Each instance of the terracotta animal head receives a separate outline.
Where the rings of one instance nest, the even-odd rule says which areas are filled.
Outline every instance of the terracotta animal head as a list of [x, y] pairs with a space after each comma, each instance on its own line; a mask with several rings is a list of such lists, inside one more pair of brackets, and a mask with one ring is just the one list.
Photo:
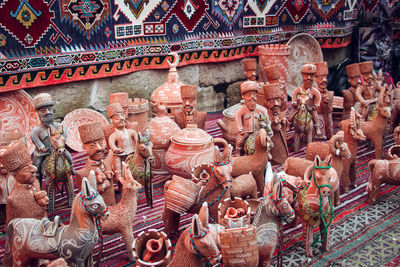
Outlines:
[[332, 136], [330, 140], [329, 139], [330, 150], [331, 148], [331, 153], [335, 155], [343, 158], [350, 159], [351, 155], [351, 153], [346, 142], [344, 140], [344, 133], [345, 132], [341, 131], [336, 134], [337, 135]]
[[300, 97], [298, 100], [299, 104], [298, 102], [299, 109], [303, 112], [307, 111], [307, 104], [310, 98], [308, 97], [310, 96], [306, 96], [304, 97]]
[[392, 86], [389, 87], [387, 84], [382, 85], [384, 86], [378, 85], [379, 88], [380, 86], [380, 90], [378, 102], [379, 106], [378, 108], [381, 115], [386, 118], [390, 119], [391, 117], [391, 107], [393, 102], [392, 97]]
[[192, 223], [190, 228], [189, 237], [189, 242], [186, 241], [185, 244], [187, 248], [191, 252], [207, 259], [212, 266], [219, 263], [221, 260], [222, 256], [217, 244], [218, 240], [218, 234], [210, 230], [208, 222], [209, 218], [208, 211], [208, 206], [207, 202], [204, 202], [198, 216], [196, 213], [192, 218]]
[[283, 184], [283, 180], [275, 173], [274, 172], [274, 176], [271, 182], [271, 186], [272, 190], [271, 195], [271, 199], [275, 205], [275, 214], [280, 216], [282, 218], [288, 223], [291, 223], [295, 217], [294, 211], [286, 197], [284, 195], [283, 188], [284, 190]]
[[82, 202], [82, 209], [95, 218], [99, 217], [103, 220], [106, 220], [110, 213], [108, 210], [108, 206], [106, 205], [102, 196], [93, 188], [91, 184], [96, 185], [96, 181], [95, 172], [92, 170], [89, 175], [89, 180], [85, 177], [83, 178], [81, 187], [80, 198]]
[[256, 139], [256, 147], [258, 142], [259, 143], [263, 146], [261, 147], [265, 148], [268, 152], [272, 147], [273, 149], [273, 144], [270, 137], [267, 133], [265, 129], [263, 128], [261, 128], [258, 132]]
[[228, 189], [232, 186], [232, 175], [231, 177], [232, 169], [231, 157], [232, 155], [232, 146], [231, 145], [227, 146], [226, 146], [222, 154], [217, 146], [214, 146], [214, 164], [212, 172], [219, 181], [221, 183], [222, 183], [223, 188]]
[[63, 135], [63, 125], [62, 127], [61, 123], [57, 129], [55, 129], [52, 127], [50, 127], [50, 143], [52, 147], [53, 150], [57, 151], [57, 153], [62, 154], [65, 152], [65, 139]]
[[143, 135], [139, 132], [138, 134], [139, 136], [138, 145], [137, 143], [139, 153], [146, 159], [153, 159], [154, 157], [152, 150], [153, 146], [153, 144], [150, 140], [150, 134], [148, 128]]
[[361, 115], [357, 112], [355, 111], [354, 107], [352, 107], [350, 113], [350, 133], [356, 141], [365, 141], [366, 139], [366, 137], [360, 127], [361, 121]]
[[311, 184], [309, 187], [314, 186], [318, 188], [322, 197], [328, 197], [330, 194], [332, 185], [336, 182], [338, 178], [335, 170], [331, 167], [332, 159], [331, 155], [328, 155], [323, 162], [320, 157], [317, 155], [314, 160], [314, 164], [307, 169], [304, 175], [304, 180], [308, 180]]

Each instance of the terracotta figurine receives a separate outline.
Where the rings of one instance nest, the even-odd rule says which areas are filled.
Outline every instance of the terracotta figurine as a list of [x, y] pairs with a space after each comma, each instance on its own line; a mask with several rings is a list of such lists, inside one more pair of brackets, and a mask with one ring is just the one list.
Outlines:
[[246, 77], [248, 81], [256, 81], [257, 77], [257, 60], [254, 58], [247, 58], [249, 59], [245, 59], [241, 62], [243, 62], [244, 70]]
[[351, 107], [355, 106], [356, 100], [356, 90], [361, 84], [361, 74], [358, 63], [354, 63], [354, 64], [347, 65], [346, 68], [348, 79], [349, 85], [350, 83], [350, 88], [347, 89], [342, 91], [343, 97], [343, 105], [342, 120], [347, 119], [349, 118], [350, 114]]
[[118, 92], [109, 95], [109, 104], [118, 103], [122, 106], [125, 118], [126, 128], [131, 129], [136, 129], [138, 126], [138, 122], [132, 122], [128, 120], [129, 112], [129, 108], [131, 100], [129, 98], [129, 94], [126, 92]]
[[274, 83], [272, 84], [268, 84], [263, 86], [265, 98], [265, 105], [268, 111], [269, 118], [271, 122], [271, 127], [273, 131], [273, 135], [271, 138], [271, 140], [274, 145], [272, 149], [271, 148], [272, 161], [278, 164], [282, 164], [289, 155], [286, 139], [286, 130], [288, 126], [288, 122], [286, 118], [286, 111], [282, 111], [282, 105], [285, 100], [279, 83]]
[[264, 72], [269, 84], [279, 84], [280, 86], [280, 90], [283, 96], [283, 99], [281, 105], [281, 111], [285, 113], [284, 114], [285, 116], [288, 108], [287, 105], [287, 96], [288, 96], [284, 80], [281, 76], [280, 66], [278, 64], [274, 64], [272, 65], [266, 66], [263, 68]]
[[116, 180], [120, 181], [122, 174], [122, 162], [126, 160], [130, 155], [134, 154], [136, 145], [138, 139], [138, 135], [136, 131], [131, 129], [126, 129], [126, 120], [122, 106], [118, 103], [114, 103], [109, 105], [108, 105], [106, 109], [108, 118], [110, 118], [111, 122], [114, 126], [114, 132], [110, 136], [108, 142], [110, 148], [113, 154], [112, 157], [112, 169], [114, 173]]
[[395, 142], [396, 145], [400, 145], [400, 126], [396, 126], [393, 132], [393, 134]]
[[83, 147], [89, 157], [81, 170], [77, 171], [76, 180], [77, 178], [78, 189], [81, 190], [80, 185], [82, 182], [83, 177], [88, 177], [90, 171], [94, 169], [97, 181], [97, 191], [101, 194], [104, 199], [105, 203], [109, 206], [115, 205], [115, 195], [113, 185], [113, 174], [109, 160], [104, 160], [105, 149], [106, 145], [104, 134], [101, 124], [102, 123], [95, 122], [81, 124], [78, 128]]
[[52, 260], [61, 257], [66, 261], [68, 266], [93, 266], [93, 260], [92, 256], [93, 250], [99, 241], [98, 227], [100, 227], [100, 219], [105, 219], [109, 214], [108, 208], [105, 204], [103, 199], [90, 185], [87, 179], [82, 178], [81, 192], [75, 197], [71, 212], [70, 225], [60, 225], [60, 217], [56, 216], [53, 223], [47, 217], [40, 220], [36, 219], [20, 218], [15, 219], [10, 222], [7, 229], [6, 246], [4, 258], [5, 262], [5, 266], [16, 266], [20, 267], [29, 266], [39, 266], [40, 259], [48, 259]]
[[239, 133], [236, 139], [236, 149], [235, 153], [239, 156], [242, 150], [246, 139], [251, 133], [255, 133], [261, 128], [265, 128], [270, 136], [274, 135], [273, 134], [268, 116], [268, 112], [267, 109], [261, 106], [257, 106], [257, 98], [258, 84], [253, 81], [247, 81], [241, 84], [241, 93], [242, 97], [245, 101], [245, 105], [243, 106], [236, 112], [235, 117], [236, 124], [238, 125]]
[[[50, 128], [57, 129], [59, 128], [60, 124], [54, 121], [53, 108], [54, 103], [52, 99], [50, 94], [44, 93], [40, 93], [33, 98], [33, 103], [35, 110], [38, 115], [40, 120], [40, 124], [31, 131], [31, 137], [32, 141], [35, 145], [35, 150], [33, 153], [33, 163], [37, 169], [37, 173], [40, 185], [41, 187], [42, 177], [41, 170], [43, 162], [45, 161], [47, 155], [51, 154], [52, 148], [50, 142]], [[65, 149], [65, 156], [68, 162], [72, 168], [72, 174], [75, 174], [74, 163], [71, 154]], [[65, 141], [67, 138], [67, 131], [64, 129], [62, 130]]]
[[182, 110], [178, 110], [174, 112], [174, 119], [175, 121], [181, 129], [186, 128], [188, 124], [196, 124], [198, 128], [205, 130], [205, 125], [206, 117], [207, 113], [198, 111], [196, 106], [197, 100], [197, 86], [193, 85], [181, 85], [180, 90], [182, 101]]
[[356, 88], [356, 100], [361, 103], [361, 116], [364, 121], [370, 112], [370, 108], [371, 104], [375, 104], [377, 101], [376, 92], [379, 92], [379, 89], [373, 79], [374, 76], [373, 63], [372, 61], [367, 61], [359, 63], [359, 67], [362, 77], [362, 84]]
[[[134, 223], [134, 219], [136, 215], [137, 207], [137, 198], [138, 192], [142, 187], [138, 182], [134, 180], [132, 175], [127, 165], [128, 164], [123, 163], [123, 175], [120, 181], [121, 181], [123, 187], [121, 199], [119, 203], [109, 208], [110, 215], [102, 224], [102, 230], [103, 234], [110, 234], [121, 233], [130, 261], [134, 261], [134, 257], [132, 248], [132, 244], [134, 240], [133, 229]], [[96, 184], [96, 180], [90, 182]]]
[[321, 95], [317, 88], [313, 87], [314, 82], [315, 80], [316, 68], [315, 64], [307, 63], [303, 65], [301, 71], [303, 79], [303, 85], [297, 88], [293, 91], [292, 100], [293, 110], [289, 116], [289, 120], [293, 120], [296, 114], [300, 112], [302, 106], [302, 102], [305, 106], [306, 110], [310, 115], [305, 115], [304, 117], [309, 120], [310, 116], [318, 138], [322, 138], [320, 128], [318, 121], [318, 117], [317, 110], [319, 108], [321, 101]]
[[328, 81], [327, 82], [328, 70], [328, 66], [327, 62], [315, 62], [316, 70], [315, 80], [316, 84], [321, 96], [321, 102], [319, 107], [317, 110], [318, 115], [323, 119], [323, 125], [319, 125], [324, 131], [326, 133], [322, 133], [329, 139], [333, 134], [333, 122], [332, 118], [333, 106], [333, 102], [334, 92], [327, 89], [327, 85]]
[[270, 262], [275, 250], [283, 236], [280, 236], [280, 227], [282, 227], [282, 219], [283, 217], [286, 223], [291, 223], [295, 217], [294, 211], [286, 198], [283, 194], [283, 183], [281, 178], [274, 174], [270, 187], [272, 190], [271, 194], [263, 198], [255, 213], [252, 226], [256, 227], [259, 258], [259, 266], [270, 266]]
[[0, 165], [0, 224], [5, 224], [6, 218], [6, 203], [8, 195], [10, 194], [16, 182], [14, 178], [6, 168], [1, 164]]
[[400, 185], [400, 145], [395, 145], [390, 147], [387, 154], [388, 158], [387, 160], [373, 159], [368, 164], [368, 168], [371, 174], [368, 185], [367, 185], [366, 189], [369, 195], [368, 200], [370, 204], [374, 204], [376, 200], [379, 188], [384, 183], [392, 185]]
[[16, 183], [7, 198], [6, 207], [6, 219], [5, 228], [7, 231], [7, 227], [10, 221], [16, 218], [27, 218], [42, 219], [43, 217], [47, 217], [46, 209], [48, 202], [48, 198], [46, 193], [44, 190], [40, 190], [39, 184], [35, 175], [37, 169], [32, 163], [31, 158], [26, 145], [19, 141], [17, 141], [0, 150], [0, 162], [15, 179]]

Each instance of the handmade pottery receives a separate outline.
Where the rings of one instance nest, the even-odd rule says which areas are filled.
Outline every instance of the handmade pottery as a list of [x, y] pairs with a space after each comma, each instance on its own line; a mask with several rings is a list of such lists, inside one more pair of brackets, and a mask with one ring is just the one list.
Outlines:
[[257, 241], [257, 235], [255, 227], [245, 227], [241, 228], [225, 229], [218, 233], [220, 238], [221, 246], [221, 252], [224, 264], [224, 266], [236, 266], [234, 267], [245, 266], [254, 267], [258, 266], [259, 259]]
[[269, 81], [266, 76], [264, 70], [266, 66], [274, 65], [276, 64], [281, 76], [286, 83], [287, 79], [287, 72], [289, 61], [289, 57], [291, 49], [290, 45], [280, 44], [266, 44], [258, 46], [259, 62], [260, 62], [259, 71], [259, 81], [264, 83]]
[[[287, 100], [288, 96], [286, 88], [286, 81], [281, 77], [283, 77], [279, 68], [279, 64], [272, 64], [274, 65], [269, 65], [264, 67], [264, 72], [268, 82], [263, 85], [263, 87], [268, 84], [272, 85], [273, 84], [279, 84], [281, 95], [282, 93], [282, 100], [280, 109], [283, 113], [284, 110], [286, 114], [287, 108]], [[267, 108], [267, 102], [265, 101], [269, 100], [265, 98], [264, 104]], [[265, 88], [264, 91], [264, 96], [265, 94]]]
[[221, 138], [214, 138], [203, 130], [196, 127], [197, 125], [189, 124], [187, 128], [181, 130], [171, 137], [171, 143], [165, 155], [165, 165], [167, 170], [172, 174], [178, 175], [186, 178], [190, 178], [190, 173], [193, 167], [202, 163], [212, 163], [213, 161], [212, 157], [214, 153], [214, 143], [220, 143], [224, 144], [227, 142]]
[[172, 201], [169, 192], [172, 183], [174, 187], [180, 187], [179, 183], [185, 184], [189, 184], [188, 188], [193, 187], [201, 187], [188, 179], [187, 182], [171, 181], [167, 181], [164, 186], [165, 202], [164, 208], [162, 216], [165, 225], [164, 230], [167, 234], [169, 236], [178, 232], [180, 217], [180, 213], [166, 207], [168, 203], [178, 203], [179, 208], [186, 209], [186, 213], [198, 213], [203, 203], [209, 203], [210, 216], [213, 220], [217, 220], [217, 208], [219, 203], [224, 199], [230, 196], [230, 189], [232, 185], [232, 178], [231, 173], [232, 169], [231, 160], [232, 147], [226, 143], [224, 145], [224, 150], [222, 154], [217, 146], [214, 147], [214, 158], [212, 174], [205, 185], [200, 188], [196, 198], [194, 195], [195, 190], [191, 190], [192, 194], [188, 197], [193, 200], [195, 200], [194, 204], [187, 210], [187, 206], [183, 206], [188, 199], [187, 196], [180, 193], [181, 189], [177, 190], [173, 189], [172, 196]]
[[169, 72], [165, 83], [163, 84], [152, 93], [151, 95], [152, 117], [156, 116], [157, 112], [156, 108], [157, 104], [161, 104], [162, 103], [166, 105], [167, 114], [172, 120], [174, 112], [180, 109], [182, 105], [182, 100], [180, 90], [180, 86], [184, 84], [181, 81], [177, 72], [176, 67], [179, 62], [179, 57], [177, 53], [174, 52], [169, 55], [173, 55], [175, 59], [175, 63], [168, 62], [170, 66]]
[[385, 183], [392, 185], [400, 185], [400, 152], [400, 145], [395, 145], [390, 147], [388, 151], [388, 160], [372, 159], [368, 164], [368, 168], [371, 174], [368, 184], [366, 189], [369, 195], [368, 200], [370, 204], [375, 204], [376, 200], [380, 186]]
[[213, 165], [209, 163], [204, 163], [206, 164], [201, 164], [194, 166], [191, 172], [191, 181], [195, 182], [195, 183], [201, 185], [199, 186], [204, 186], [207, 182], [212, 174]]
[[230, 107], [226, 109], [221, 113], [223, 113], [224, 119], [218, 119], [217, 123], [221, 129], [224, 139], [226, 139], [231, 145], [235, 144], [237, 135], [238, 135], [239, 131], [236, 124], [235, 119], [235, 114], [244, 104], [244, 100], [241, 100], [241, 102]]
[[167, 266], [171, 259], [171, 253], [173, 248], [170, 241], [167, 236], [164, 232], [153, 229], [150, 229], [146, 232], [141, 232], [133, 243], [133, 251], [136, 263], [139, 266]]
[[[69, 266], [89, 266], [93, 265], [92, 253], [99, 241], [99, 234], [97, 228], [100, 228], [100, 219], [106, 218], [109, 214], [108, 209], [104, 202], [102, 197], [91, 187], [87, 179], [83, 178], [81, 186], [82, 190], [75, 198], [72, 208], [70, 221], [69, 225], [61, 225], [60, 217], [56, 216], [53, 222], [46, 218], [37, 219], [25, 218], [18, 218], [11, 221], [6, 233], [6, 247], [9, 248], [4, 255], [5, 266], [26, 266], [30, 265], [39, 266], [40, 259], [48, 259], [52, 260], [63, 256]], [[65, 256], [64, 252], [68, 252], [68, 256]], [[95, 176], [93, 171], [90, 176]], [[102, 248], [102, 244], [100, 244], [100, 251]], [[25, 242], [18, 242], [23, 239]]]
[[342, 92], [343, 96], [343, 105], [342, 120], [347, 119], [349, 118], [350, 114], [351, 107], [355, 106], [356, 100], [356, 90], [361, 84], [361, 74], [358, 63], [354, 63], [346, 66], [347, 75], [350, 86], [347, 90], [343, 90]]
[[[134, 179], [127, 165], [124, 162], [123, 169], [123, 176], [120, 181], [123, 187], [121, 199], [119, 203], [113, 206], [109, 207], [110, 214], [106, 220], [101, 224], [101, 230], [103, 234], [110, 234], [121, 233], [130, 261], [134, 261], [134, 256], [132, 248], [132, 244], [134, 241], [133, 229], [137, 208], [137, 199], [138, 193], [142, 186], [136, 181]], [[97, 182], [94, 178], [92, 186], [97, 187]]]
[[[295, 215], [290, 203], [284, 194], [283, 179], [275, 174], [269, 184], [271, 191], [269, 194], [261, 199], [254, 216], [254, 220], [251, 226], [256, 228], [257, 241], [259, 260], [260, 266], [270, 266], [270, 262], [276, 248], [280, 249], [283, 237], [281, 229], [283, 221], [287, 223], [291, 223], [295, 217]], [[281, 266], [282, 260], [282, 254], [278, 252], [278, 261], [277, 266]]]
[[166, 107], [162, 105], [158, 105], [157, 108], [159, 113], [156, 117], [152, 118], [148, 124], [148, 128], [150, 133], [150, 139], [153, 144], [153, 153], [154, 157], [152, 165], [152, 169], [153, 173], [158, 174], [168, 174], [168, 171], [165, 166], [165, 155], [167, 151], [170, 144], [171, 137], [179, 132], [180, 130], [179, 126], [166, 114]]
[[304, 33], [301, 33], [294, 36], [288, 41], [287, 45], [290, 46], [290, 51], [287, 68], [286, 69], [287, 76], [286, 81], [286, 87], [288, 95], [292, 96], [294, 90], [298, 87], [302, 85], [303, 81], [300, 70], [301, 70], [303, 64], [310, 62], [323, 62], [323, 56], [321, 48], [318, 42], [315, 38], [308, 34]]
[[27, 138], [34, 127], [36, 127], [40, 122], [39, 118], [35, 111], [33, 104], [32, 98], [23, 90], [17, 90], [19, 91], [6, 92], [0, 93], [0, 118], [1, 126], [0, 133], [20, 133], [25, 137], [29, 152], [33, 153], [35, 146], [29, 137]]
[[181, 109], [176, 111], [173, 113], [175, 121], [181, 129], [186, 128], [188, 124], [196, 124], [198, 128], [205, 130], [205, 125], [206, 117], [207, 113], [198, 111], [196, 106], [197, 100], [197, 86], [193, 85], [181, 85], [180, 88], [181, 97], [183, 102]]
[[147, 99], [135, 98], [134, 97], [133, 101], [131, 100], [129, 104], [127, 122], [128, 122], [127, 129], [129, 125], [129, 124], [133, 125], [131, 129], [132, 129], [138, 132], [143, 132], [147, 129], [148, 125], [148, 117], [149, 103]]
[[246, 227], [250, 225], [250, 207], [247, 201], [237, 197], [232, 200], [231, 198], [224, 199], [224, 201], [219, 204], [218, 209], [218, 223], [228, 228], [235, 228]]
[[218, 235], [218, 231], [222, 229], [219, 225], [213, 224], [209, 224], [208, 204], [205, 201], [199, 212], [199, 215], [195, 214], [192, 218], [192, 222], [188, 229], [183, 231], [178, 240], [175, 249], [174, 256], [171, 262], [168, 266], [172, 267], [177, 266], [189, 266], [193, 267], [210, 266], [216, 266], [220, 265], [221, 257], [221, 253], [219, 249]]
[[82, 109], [77, 109], [67, 114], [62, 122], [63, 127], [64, 126], [68, 133], [67, 146], [77, 152], [81, 152], [85, 150], [82, 147], [82, 143], [80, 138], [78, 129], [79, 125], [86, 123], [93, 122], [99, 122], [101, 127], [109, 124], [107, 120], [103, 115], [98, 112], [91, 109], [81, 108]]

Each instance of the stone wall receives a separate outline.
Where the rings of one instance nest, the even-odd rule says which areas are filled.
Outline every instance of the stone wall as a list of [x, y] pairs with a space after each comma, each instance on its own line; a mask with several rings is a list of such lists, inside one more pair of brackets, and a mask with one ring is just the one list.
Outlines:
[[[55, 114], [57, 118], [62, 118], [74, 109], [86, 107], [95, 109], [105, 115], [105, 108], [108, 104], [108, 95], [115, 92], [128, 92], [131, 98], [138, 97], [148, 99], [153, 91], [165, 82], [168, 72], [167, 68], [166, 70], [150, 70], [140, 71], [125, 75], [108, 78], [75, 82], [52, 86], [24, 89], [33, 97], [42, 92], [47, 92], [51, 94], [56, 102], [55, 109]], [[206, 111], [221, 111], [226, 107], [239, 102], [240, 98], [239, 83], [245, 79], [242, 63], [242, 60], [237, 60], [221, 63], [214, 63], [184, 66], [176, 68], [183, 83], [188, 84], [193, 84], [199, 86], [198, 99], [198, 109]], [[331, 49], [323, 51], [326, 59], [330, 66], [336, 65], [348, 55], [348, 48], [342, 49]]]

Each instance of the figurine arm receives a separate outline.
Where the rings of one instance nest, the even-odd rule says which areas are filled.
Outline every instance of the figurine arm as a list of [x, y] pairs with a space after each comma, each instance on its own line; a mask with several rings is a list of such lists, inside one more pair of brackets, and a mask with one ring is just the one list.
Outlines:
[[349, 108], [353, 106], [353, 103], [354, 101], [352, 93], [348, 90], [344, 90], [342, 91], [343, 99], [343, 105], [345, 108]]
[[138, 134], [135, 130], [131, 129], [129, 129], [130, 135], [130, 136], [133, 140], [133, 144], [136, 145], [138, 141]]
[[363, 106], [367, 106], [367, 104], [362, 95], [362, 93], [363, 91], [361, 86], [358, 86], [356, 90], [355, 97], [358, 103], [359, 101]]
[[43, 152], [47, 152], [48, 148], [45, 145], [41, 140], [39, 137], [39, 132], [41, 129], [37, 127], [37, 128], [34, 129], [31, 134], [31, 139], [32, 141], [35, 145], [39, 151]]
[[244, 114], [243, 112], [243, 108], [242, 108], [238, 110], [235, 115], [235, 119], [239, 132], [243, 132], [243, 123], [242, 118]]
[[123, 149], [120, 148], [116, 145], [118, 137], [118, 134], [114, 132], [114, 133], [111, 134], [109, 138], [109, 145], [111, 149], [114, 152], [112, 153], [118, 154], [123, 152]]
[[317, 91], [319, 90], [313, 87], [311, 91], [311, 92], [314, 97], [314, 107], [318, 108], [320, 106], [321, 100], [321, 95], [319, 91]]
[[297, 107], [297, 102], [298, 94], [300, 89], [298, 88], [296, 88], [293, 93], [292, 98], [292, 105], [293, 107]]

